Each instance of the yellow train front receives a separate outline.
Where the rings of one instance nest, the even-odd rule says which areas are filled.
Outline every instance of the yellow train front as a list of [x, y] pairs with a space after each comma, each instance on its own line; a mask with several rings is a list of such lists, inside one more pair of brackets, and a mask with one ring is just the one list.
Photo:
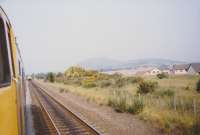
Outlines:
[[17, 46], [11, 25], [10, 21], [5, 13], [1, 7], [0, 10], [0, 135], [16, 135], [25, 134], [25, 112], [25, 84], [24, 77], [25, 79], [23, 64], [18, 46]]

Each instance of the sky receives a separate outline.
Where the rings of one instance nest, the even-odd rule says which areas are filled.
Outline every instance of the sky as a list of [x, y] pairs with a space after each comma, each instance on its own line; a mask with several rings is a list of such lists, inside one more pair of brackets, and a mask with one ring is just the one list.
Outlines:
[[14, 30], [19, 45], [22, 53], [25, 67], [27, 73], [55, 71], [62, 71], [71, 66], [89, 58], [109, 58], [119, 60], [126, 60], [150, 58], [161, 58], [193, 62], [200, 61], [200, 0], [0, 0], [0, 3], [8, 15]]

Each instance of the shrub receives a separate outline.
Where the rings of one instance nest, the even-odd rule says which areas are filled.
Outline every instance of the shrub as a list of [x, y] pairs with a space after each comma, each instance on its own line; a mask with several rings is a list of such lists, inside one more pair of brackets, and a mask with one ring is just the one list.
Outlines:
[[158, 94], [159, 95], [163, 97], [165, 96], [169, 97], [173, 97], [175, 94], [176, 93], [172, 90], [170, 89], [166, 89], [168, 90], [165, 90], [157, 92]]
[[197, 90], [196, 88], [197, 92], [199, 92], [200, 94], [200, 79], [197, 83]]
[[113, 97], [111, 95], [108, 99], [108, 101], [107, 105], [113, 107], [115, 106], [115, 101]]
[[109, 76], [112, 78], [117, 79], [122, 78], [122, 75], [118, 73], [116, 73]]
[[99, 82], [101, 84], [99, 84], [101, 88], [103, 88], [111, 86], [113, 84], [108, 80], [103, 80]]
[[145, 80], [142, 79], [144, 78], [139, 77], [126, 77], [127, 84], [128, 83], [132, 83], [130, 84], [139, 83]]
[[137, 114], [143, 111], [145, 105], [143, 100], [139, 97], [135, 97], [133, 100], [132, 104], [127, 108], [127, 111], [130, 113]]
[[190, 90], [190, 86], [189, 85], [183, 88], [186, 90]]
[[195, 135], [199, 135], [200, 133], [200, 117], [198, 117], [193, 125], [191, 131], [192, 129], [192, 134]]
[[47, 80], [50, 82], [55, 82], [55, 77], [53, 73], [51, 72], [47, 74]]
[[96, 87], [96, 83], [94, 81], [87, 79], [82, 81], [82, 86], [86, 88], [91, 88]]
[[109, 97], [108, 101], [108, 105], [112, 107], [118, 112], [126, 112], [127, 110], [127, 103], [128, 95], [127, 97], [128, 93], [127, 92], [120, 90], [122, 91], [118, 90], [116, 90], [111, 94], [113, 95]]
[[72, 84], [80, 86], [82, 83], [80, 79], [76, 78], [72, 79], [67, 79], [63, 82], [65, 83], [63, 84], [72, 85]]
[[164, 73], [159, 73], [161, 74], [157, 74], [157, 76], [159, 79], [168, 78], [168, 74]]
[[64, 72], [66, 73], [64, 73], [67, 78], [74, 78], [83, 76], [85, 73], [85, 69], [84, 69], [80, 67], [74, 66], [69, 68]]
[[114, 91], [113, 95], [109, 97], [108, 102], [108, 106], [110, 106], [114, 108], [117, 112], [128, 112], [133, 114], [137, 114], [143, 111], [144, 107], [145, 106], [143, 101], [139, 96], [135, 96], [134, 98], [128, 93], [122, 90], [121, 91], [117, 90], [118, 91]]
[[122, 95], [120, 96], [119, 97], [119, 98], [115, 107], [115, 110], [118, 112], [126, 112], [126, 105], [127, 107], [126, 103], [127, 105], [127, 100], [126, 95]]
[[135, 83], [139, 83], [144, 81], [145, 80], [141, 77], [135, 77]]
[[97, 80], [108, 80], [109, 79], [111, 75], [106, 74], [102, 73], [98, 73], [97, 76]]
[[117, 78], [115, 81], [115, 86], [119, 88], [123, 87], [126, 83], [126, 80], [125, 79], [121, 77], [122, 78]]
[[61, 93], [62, 93], [66, 90], [62, 88], [58, 91]]
[[141, 82], [140, 83], [138, 89], [138, 93], [145, 94], [150, 93], [154, 91], [155, 91], [155, 90], [158, 85], [158, 83], [157, 82], [149, 81], [143, 81]]
[[81, 80], [77, 78], [78, 79], [75, 79], [71, 80], [71, 83], [79, 86], [81, 85]]

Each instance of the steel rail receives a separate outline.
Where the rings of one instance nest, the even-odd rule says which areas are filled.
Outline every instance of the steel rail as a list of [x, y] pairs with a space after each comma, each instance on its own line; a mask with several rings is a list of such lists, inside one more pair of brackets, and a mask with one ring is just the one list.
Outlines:
[[[58, 101], [58, 99], [56, 99], [52, 96], [43, 88], [39, 86], [35, 82], [31, 81], [33, 86], [40, 90], [40, 92], [44, 93], [44, 95], [48, 97], [53, 100], [53, 101], [59, 105], [60, 105], [60, 107], [70, 114], [74, 119], [84, 127], [89, 130], [91, 134], [97, 135], [101, 135], [101, 133], [91, 125], [89, 124], [78, 116], [73, 112], [66, 107], [61, 101]], [[49, 116], [50, 118], [51, 116], [48, 112]], [[52, 117], [51, 120], [53, 121]], [[58, 127], [57, 129], [59, 130]], [[48, 111], [47, 109], [46, 111]]]
[[56, 134], [61, 135], [60, 131], [58, 129], [52, 119], [49, 113], [44, 106], [44, 105], [40, 100], [37, 95], [35, 91], [32, 92], [34, 93], [36, 100], [37, 98], [37, 101], [39, 104], [44, 113], [45, 113], [53, 126], [54, 130], [55, 128]]

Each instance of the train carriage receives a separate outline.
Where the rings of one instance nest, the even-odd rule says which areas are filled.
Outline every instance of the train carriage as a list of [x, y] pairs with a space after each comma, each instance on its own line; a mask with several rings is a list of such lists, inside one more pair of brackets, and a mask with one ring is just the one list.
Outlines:
[[2, 8], [0, 8], [0, 135], [12, 135], [25, 134], [25, 111], [25, 98], [24, 71], [23, 64], [19, 49], [16, 43], [16, 41], [13, 32], [12, 27], [8, 18]]

